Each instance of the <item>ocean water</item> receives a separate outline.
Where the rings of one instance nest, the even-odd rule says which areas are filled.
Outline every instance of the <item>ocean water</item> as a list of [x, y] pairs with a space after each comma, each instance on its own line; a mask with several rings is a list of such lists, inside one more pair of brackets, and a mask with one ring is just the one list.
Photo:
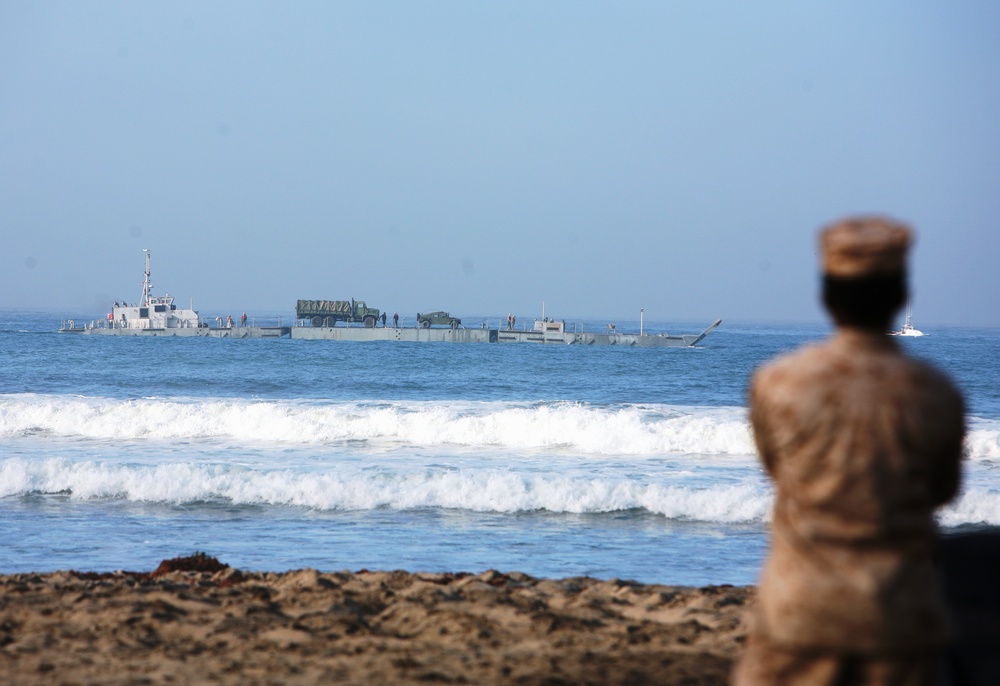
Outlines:
[[[162, 559], [202, 550], [242, 569], [278, 571], [308, 567], [324, 570], [513, 571], [551, 577], [584, 575], [674, 584], [753, 583], [766, 553], [772, 491], [755, 454], [746, 414], [746, 388], [752, 369], [780, 353], [829, 334], [826, 326], [733, 326], [725, 323], [693, 349], [637, 349], [612, 347], [107, 337], [58, 334], [59, 313], [0, 312], [0, 574], [25, 571], [151, 569]], [[968, 398], [969, 426], [962, 494], [938, 515], [944, 530], [1000, 524], [1000, 330], [943, 329], [900, 344], [951, 374]], [[706, 324], [645, 322], [647, 332], [696, 333]]]

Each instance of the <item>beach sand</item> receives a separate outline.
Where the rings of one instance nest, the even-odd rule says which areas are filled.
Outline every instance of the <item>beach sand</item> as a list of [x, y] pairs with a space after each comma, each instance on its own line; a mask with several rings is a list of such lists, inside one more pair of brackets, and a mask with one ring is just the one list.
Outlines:
[[541, 579], [518, 573], [426, 574], [397, 571], [250, 573], [229, 568], [201, 554], [164, 562], [155, 572], [13, 574], [0, 577], [0, 670], [5, 684], [416, 684], [724, 684], [746, 635], [745, 616], [754, 594], [753, 588], [725, 586], [692, 588], [587, 578]]

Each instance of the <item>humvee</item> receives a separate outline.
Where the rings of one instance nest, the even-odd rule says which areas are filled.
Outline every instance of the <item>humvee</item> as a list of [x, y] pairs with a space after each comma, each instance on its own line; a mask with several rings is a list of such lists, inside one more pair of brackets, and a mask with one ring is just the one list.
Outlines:
[[418, 313], [417, 318], [417, 325], [422, 328], [428, 328], [433, 325], [446, 325], [453, 329], [458, 328], [461, 324], [461, 319], [451, 316], [448, 312], [440, 311], [435, 311], [422, 314]]

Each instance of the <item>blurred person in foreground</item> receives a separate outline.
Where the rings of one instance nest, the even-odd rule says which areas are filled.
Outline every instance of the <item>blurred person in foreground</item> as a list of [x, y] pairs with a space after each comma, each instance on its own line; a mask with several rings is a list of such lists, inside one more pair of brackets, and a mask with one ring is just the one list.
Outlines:
[[775, 486], [771, 549], [761, 575], [746, 648], [735, 669], [732, 682], [738, 686], [762, 684], [937, 684], [942, 673], [941, 659], [951, 631], [943, 594], [931, 556], [937, 535], [934, 510], [954, 497], [958, 489], [964, 432], [963, 399], [953, 384], [940, 372], [907, 356], [887, 330], [907, 297], [907, 254], [912, 238], [909, 228], [882, 217], [851, 218], [825, 228], [820, 234], [823, 274], [823, 302], [837, 328], [830, 340], [787, 354], [756, 372], [750, 388], [750, 418], [759, 455]]

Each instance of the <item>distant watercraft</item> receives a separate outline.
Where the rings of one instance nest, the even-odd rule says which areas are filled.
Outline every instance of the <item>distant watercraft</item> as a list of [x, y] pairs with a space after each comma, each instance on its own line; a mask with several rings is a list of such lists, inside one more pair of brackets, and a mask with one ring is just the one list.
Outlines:
[[290, 327], [246, 326], [245, 316], [237, 323], [229, 315], [225, 320], [217, 318], [218, 326], [211, 326], [209, 322], [200, 320], [199, 313], [192, 308], [186, 309], [174, 305], [174, 297], [168, 294], [153, 296], [150, 266], [150, 251], [145, 248], [145, 270], [140, 301], [131, 304], [115, 302], [105, 319], [92, 321], [80, 327], [74, 320], [68, 320], [59, 329], [59, 333], [147, 336], [193, 336], [227, 338], [245, 338], [284, 337], [289, 335]]
[[[643, 332], [641, 309], [639, 334], [618, 333], [611, 324], [606, 332], [584, 332], [580, 326], [567, 331], [566, 323], [546, 317], [536, 320], [532, 329], [514, 330], [512, 318], [504, 329], [498, 320], [495, 328], [483, 322], [482, 327], [470, 328], [461, 327], [461, 320], [443, 311], [419, 314], [416, 327], [398, 327], [374, 326], [379, 310], [367, 307], [363, 301], [314, 301], [298, 300], [295, 318], [308, 322], [312, 326], [280, 326], [247, 325], [245, 313], [238, 322], [229, 317], [216, 317], [214, 326], [210, 320], [201, 320], [198, 311], [176, 307], [173, 296], [151, 294], [150, 250], [145, 250], [145, 269], [142, 294], [138, 303], [120, 303], [116, 301], [105, 318], [78, 326], [76, 320], [66, 320], [58, 332], [97, 335], [166, 336], [192, 336], [226, 338], [281, 338], [365, 341], [403, 341], [480, 342], [485, 343], [524, 342], [589, 345], [613, 345], [643, 347], [693, 347], [722, 323], [719, 319], [699, 334], [650, 334]], [[431, 327], [435, 323], [448, 323], [448, 328]], [[333, 326], [338, 320], [347, 322], [347, 326]], [[324, 303], [323, 307], [314, 308], [314, 303]]]
[[900, 329], [896, 331], [890, 332], [890, 335], [916, 337], [927, 335], [915, 328], [912, 323], [911, 309], [909, 303], [907, 303], [906, 313], [904, 323]]

